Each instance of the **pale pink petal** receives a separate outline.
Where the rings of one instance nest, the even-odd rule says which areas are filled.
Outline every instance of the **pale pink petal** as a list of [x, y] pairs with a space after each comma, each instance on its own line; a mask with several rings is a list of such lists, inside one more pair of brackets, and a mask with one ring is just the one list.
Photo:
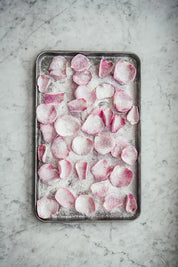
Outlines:
[[91, 169], [91, 172], [93, 175], [96, 181], [103, 181], [108, 179], [108, 177], [110, 174], [112, 170], [112, 166], [111, 168], [108, 163], [105, 159], [101, 159], [103, 160], [99, 160]]
[[74, 207], [75, 203], [75, 198], [73, 194], [66, 188], [59, 188], [56, 193], [55, 196], [55, 198], [59, 204], [63, 207], [67, 208]]
[[37, 108], [36, 110], [37, 120], [42, 123], [45, 124], [53, 123], [56, 119], [57, 115], [57, 112], [54, 105], [40, 104]]
[[64, 93], [47, 93], [49, 94], [45, 94], [44, 97], [44, 103], [47, 104], [61, 104], [59, 103], [63, 102], [64, 98]]
[[45, 75], [40, 75], [37, 80], [37, 86], [40, 92], [44, 93], [47, 92], [49, 85], [51, 82], [51, 80], [49, 76]]
[[72, 149], [76, 154], [81, 155], [86, 155], [90, 153], [93, 147], [93, 141], [88, 138], [87, 138], [84, 136], [78, 136], [74, 138], [72, 142]]
[[80, 161], [76, 162], [75, 166], [76, 172], [78, 176], [79, 180], [85, 180], [86, 178], [87, 171], [88, 167], [88, 163], [86, 162], [85, 162]]
[[95, 206], [94, 199], [91, 197], [87, 195], [81, 194], [83, 195], [78, 196], [75, 202], [75, 207], [76, 211], [78, 211], [80, 213], [88, 216], [94, 213], [95, 211]]
[[101, 132], [104, 128], [104, 123], [101, 117], [97, 115], [91, 114], [87, 117], [87, 118], [83, 124], [81, 129], [82, 129], [83, 132], [88, 134], [89, 135], [95, 135]]
[[133, 172], [129, 169], [123, 166], [117, 165], [113, 170], [110, 176], [110, 180], [113, 186], [118, 187], [123, 187], [128, 186], [131, 182], [133, 178]]
[[126, 163], [130, 165], [132, 165], [136, 162], [138, 154], [136, 148], [133, 146], [126, 146], [122, 151], [121, 155], [121, 159]]
[[49, 72], [52, 77], [57, 80], [59, 80], [63, 79], [67, 77], [66, 71], [67, 65], [67, 60], [62, 56], [55, 56], [57, 57], [53, 57], [52, 61], [49, 67]]
[[57, 170], [58, 169], [56, 169], [50, 164], [45, 164], [41, 166], [38, 171], [38, 175], [41, 181], [42, 179], [43, 183], [47, 184], [51, 184], [54, 180], [59, 179], [59, 174]]
[[111, 155], [114, 157], [119, 158], [121, 157], [121, 153], [122, 151], [128, 144], [127, 140], [124, 138], [119, 136], [119, 138], [118, 136], [115, 140], [115, 145], [113, 149], [111, 151]]
[[114, 94], [115, 90], [115, 88], [112, 84], [108, 83], [103, 83], [101, 84], [96, 87], [96, 97], [99, 99], [111, 98]]
[[104, 208], [108, 211], [109, 211], [119, 206], [123, 205], [123, 202], [120, 196], [114, 193], [112, 193], [108, 195], [105, 198], [105, 200], [103, 204]]
[[82, 71], [86, 70], [90, 67], [90, 63], [87, 57], [81, 54], [78, 54], [74, 57], [73, 58], [71, 62], [71, 68], [72, 68], [76, 71]]
[[116, 109], [120, 112], [126, 112], [131, 109], [132, 105], [133, 105], [133, 101], [132, 97], [128, 94], [122, 89], [120, 89], [116, 91], [114, 95], [114, 105]]
[[90, 71], [88, 70], [83, 70], [85, 71], [76, 72], [73, 76], [73, 80], [76, 84], [81, 85], [87, 85], [92, 78], [92, 75]]
[[104, 78], [108, 76], [111, 72], [113, 70], [114, 64], [112, 61], [107, 61], [103, 58], [102, 60], [101, 58], [99, 69], [99, 76], [100, 78]]
[[80, 99], [76, 99], [71, 101], [67, 103], [68, 108], [70, 112], [78, 113], [83, 111], [87, 109], [87, 103], [85, 99], [81, 98]]
[[132, 125], [134, 125], [138, 123], [139, 121], [139, 114], [138, 107], [136, 106], [132, 106], [132, 107], [129, 111], [127, 115], [127, 121]]
[[137, 209], [137, 204], [136, 200], [132, 194], [128, 194], [126, 197], [126, 211], [132, 213], [134, 213]]
[[82, 98], [86, 100], [87, 104], [87, 106], [89, 106], [93, 105], [96, 100], [96, 95], [95, 90], [91, 90], [88, 86], [84, 85], [85, 86], [78, 86], [75, 92], [75, 97], [78, 99]]
[[59, 175], [61, 179], [66, 178], [68, 178], [72, 171], [72, 164], [68, 161], [65, 159], [60, 160], [58, 161], [58, 165]]
[[113, 117], [111, 124], [111, 131], [114, 133], [118, 132], [121, 128], [125, 126], [126, 123], [124, 118], [121, 116], [117, 114]]
[[46, 160], [46, 158], [47, 148], [45, 144], [41, 144], [38, 148], [38, 157], [39, 161], [43, 162], [44, 164]]
[[113, 137], [112, 137], [110, 133], [101, 133], [95, 137], [94, 142], [94, 147], [97, 152], [103, 155], [108, 154], [106, 153], [112, 152], [110, 151], [114, 148], [115, 144], [115, 141]]
[[109, 186], [110, 184], [108, 180], [104, 181], [103, 181], [92, 184], [90, 188], [91, 188], [92, 194], [100, 197], [104, 197], [109, 189]]
[[58, 159], [61, 159], [66, 158], [69, 154], [69, 150], [67, 145], [64, 139], [60, 136], [59, 136], [55, 138], [51, 146], [51, 150], [54, 157]]
[[56, 132], [54, 128], [53, 124], [40, 124], [40, 129], [42, 133], [43, 137], [43, 140], [48, 143], [51, 143], [55, 137], [56, 136]]
[[94, 108], [91, 113], [93, 115], [97, 115], [101, 118], [103, 118], [103, 109], [99, 106], [98, 106]]
[[121, 85], [125, 85], [131, 82], [135, 79], [136, 73], [136, 68], [130, 63], [126, 61], [119, 61], [116, 65], [114, 71], [114, 79], [120, 83]]
[[56, 200], [52, 199], [48, 197], [44, 197], [40, 199], [37, 202], [37, 212], [40, 218], [46, 219], [51, 217], [52, 215], [57, 213], [59, 209], [59, 205]]
[[114, 115], [114, 113], [112, 109], [108, 108], [104, 109], [103, 108], [102, 113], [103, 119], [106, 126], [106, 127], [110, 127], [111, 126], [111, 122]]
[[62, 136], [71, 136], [76, 134], [79, 130], [81, 125], [79, 120], [76, 118], [70, 115], [62, 115], [64, 116], [59, 116], [55, 122], [54, 126], [57, 133]]

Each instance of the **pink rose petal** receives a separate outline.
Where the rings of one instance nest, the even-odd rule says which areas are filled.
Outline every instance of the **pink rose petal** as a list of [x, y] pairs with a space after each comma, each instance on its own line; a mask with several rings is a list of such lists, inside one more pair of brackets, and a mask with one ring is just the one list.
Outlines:
[[66, 71], [67, 65], [67, 60], [62, 56], [55, 56], [57, 57], [53, 57], [52, 61], [49, 67], [49, 72], [52, 77], [57, 80], [59, 80], [63, 79], [67, 77]]
[[104, 123], [101, 117], [97, 115], [91, 114], [87, 117], [87, 118], [83, 124], [81, 129], [83, 132], [88, 134], [89, 135], [95, 135], [101, 132], [104, 128]]
[[126, 61], [119, 61], [116, 65], [114, 71], [114, 79], [120, 83], [121, 85], [125, 85], [128, 84], [134, 80], [136, 75], [136, 68], [130, 63]]
[[104, 122], [106, 126], [106, 127], [110, 127], [111, 126], [111, 122], [114, 115], [114, 113], [112, 109], [108, 108], [104, 109], [103, 108], [102, 113]]
[[81, 85], [87, 85], [92, 78], [92, 75], [90, 71], [88, 70], [83, 70], [85, 71], [77, 72], [73, 75], [73, 80], [76, 84]]
[[61, 159], [66, 158], [69, 154], [69, 150], [67, 145], [64, 139], [60, 136], [59, 136], [55, 138], [51, 146], [51, 150], [54, 157], [58, 159]]
[[76, 154], [81, 155], [86, 155], [90, 153], [93, 147], [93, 141], [88, 138], [87, 138], [84, 136], [78, 136], [74, 138], [72, 142], [72, 149]]
[[94, 213], [95, 211], [95, 204], [93, 198], [87, 195], [83, 194], [83, 195], [78, 196], [75, 202], [75, 207], [76, 211], [78, 211], [80, 213], [88, 216]]
[[53, 123], [56, 120], [57, 114], [56, 110], [54, 105], [40, 104], [37, 108], [36, 110], [37, 120], [42, 123], [45, 124]]
[[43, 162], [44, 164], [46, 160], [46, 158], [47, 148], [45, 144], [41, 144], [38, 148], [38, 157], [39, 161]]
[[119, 138], [118, 136], [115, 140], [115, 145], [113, 149], [111, 151], [111, 155], [114, 157], [119, 158], [121, 157], [121, 153], [122, 151], [128, 144], [127, 140], [124, 138], [119, 136]]
[[112, 194], [107, 195], [105, 198], [104, 204], [103, 205], [106, 210], [109, 211], [119, 206], [123, 205], [123, 202], [120, 196], [114, 193], [110, 193]]
[[111, 131], [114, 133], [118, 132], [121, 128], [125, 126], [126, 123], [124, 118], [121, 116], [117, 114], [113, 117], [111, 124]]
[[101, 58], [99, 69], [99, 76], [100, 78], [104, 78], [108, 76], [113, 69], [114, 65], [115, 64], [111, 61], [107, 61], [103, 58], [102, 60]]
[[107, 133], [101, 133], [95, 137], [94, 142], [94, 147], [97, 152], [103, 155], [107, 154], [107, 153], [111, 152], [111, 151], [114, 147], [115, 145], [115, 141], [113, 137], [112, 138], [111, 134]]
[[73, 58], [71, 62], [71, 68], [72, 68], [76, 71], [82, 71], [86, 70], [90, 67], [90, 63], [87, 57], [81, 54], [78, 54], [74, 57]]
[[51, 80], [49, 76], [45, 75], [40, 75], [37, 80], [37, 86], [40, 92], [44, 93], [47, 92], [49, 85], [51, 82]]
[[75, 167], [79, 180], [85, 180], [86, 178], [87, 171], [88, 165], [88, 163], [86, 162], [78, 161], [77, 163], [76, 161]]
[[133, 178], [133, 172], [129, 169], [123, 166], [117, 165], [113, 170], [110, 176], [110, 180], [113, 186], [118, 187], [123, 187], [128, 186], [131, 182]]
[[37, 212], [40, 218], [46, 219], [52, 217], [50, 216], [57, 213], [59, 209], [59, 205], [56, 200], [52, 199], [48, 197], [44, 197], [40, 199], [37, 202]]
[[59, 116], [55, 122], [54, 126], [57, 133], [62, 136], [71, 136], [76, 134], [79, 130], [81, 125], [79, 120], [76, 118], [70, 115], [62, 115], [64, 116]]
[[136, 200], [132, 194], [128, 194], [126, 197], [126, 211], [132, 213], [134, 213], [137, 209], [137, 204]]
[[63, 102], [64, 98], [64, 93], [47, 93], [49, 94], [45, 94], [44, 97], [44, 103], [47, 104], [61, 104], [59, 103]]
[[92, 184], [90, 188], [91, 188], [92, 194], [100, 197], [104, 197], [109, 189], [109, 186], [110, 184], [108, 180], [104, 181], [103, 181]]
[[101, 84], [96, 87], [96, 97], [99, 99], [111, 98], [114, 94], [115, 90], [115, 88], [112, 84], [108, 83], [103, 83]]
[[55, 196], [56, 201], [63, 207], [67, 208], [74, 207], [75, 202], [75, 198], [73, 194], [66, 188], [59, 188], [56, 193]]
[[132, 97], [128, 94], [122, 89], [120, 89], [116, 91], [114, 95], [114, 105], [116, 109], [120, 112], [126, 112], [131, 109], [133, 102], [133, 101]]
[[69, 111], [72, 112], [78, 113], [83, 111], [87, 109], [87, 103], [85, 99], [81, 98], [80, 99], [76, 99], [69, 102], [67, 104]]
[[91, 172], [93, 175], [96, 181], [102, 181], [107, 180], [108, 177], [112, 170], [112, 167], [109, 166], [107, 161], [105, 159], [101, 159], [103, 160], [99, 160], [91, 169]]
[[42, 179], [43, 183], [50, 185], [54, 180], [59, 179], [59, 174], [57, 170], [58, 169], [56, 169], [50, 164], [45, 164], [41, 166], [38, 171], [38, 175], [41, 181]]
[[134, 125], [138, 123], [139, 121], [139, 116], [138, 107], [136, 106], [132, 106], [132, 107], [129, 111], [127, 115], [127, 121], [132, 125]]
[[103, 118], [103, 109], [99, 106], [98, 106], [94, 108], [91, 113], [93, 115], [97, 115], [101, 118]]
[[56, 132], [54, 128], [53, 124], [40, 124], [40, 129], [42, 133], [43, 137], [43, 140], [47, 143], [51, 143], [55, 137], [56, 136]]
[[126, 146], [122, 151], [121, 155], [121, 159], [126, 163], [130, 165], [132, 165], [136, 162], [138, 154], [137, 151], [134, 146]]
[[91, 90], [88, 86], [84, 85], [85, 86], [78, 86], [75, 92], [75, 97], [78, 99], [82, 98], [86, 100], [87, 104], [87, 106], [90, 106], [94, 104], [96, 100], [96, 95], [95, 90]]
[[68, 178], [71, 173], [72, 169], [72, 164], [68, 161], [65, 159], [60, 160], [58, 161], [58, 165], [59, 175], [61, 179]]

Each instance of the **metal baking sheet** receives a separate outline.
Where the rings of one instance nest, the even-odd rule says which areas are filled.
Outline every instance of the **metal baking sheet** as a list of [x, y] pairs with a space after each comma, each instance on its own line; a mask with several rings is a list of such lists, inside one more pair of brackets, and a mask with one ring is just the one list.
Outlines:
[[[123, 136], [128, 139], [129, 143], [135, 146], [138, 152], [138, 159], [134, 166], [128, 166], [134, 173], [134, 178], [131, 184], [127, 187], [118, 189], [117, 191], [122, 197], [126, 194], [131, 193], [135, 196], [138, 208], [136, 212], [132, 214], [127, 213], [124, 208], [119, 208], [111, 212], [105, 211], [101, 208], [98, 208], [93, 216], [90, 217], [80, 214], [74, 210], [67, 211], [65, 208], [60, 208], [58, 213], [47, 219], [41, 219], [37, 213], [37, 200], [45, 196], [54, 198], [55, 191], [62, 186], [64, 186], [76, 192], [76, 194], [83, 193], [90, 193], [89, 188], [93, 180], [92, 174], [88, 171], [87, 179], [80, 181], [76, 179], [77, 177], [75, 172], [71, 175], [69, 179], [50, 186], [44, 184], [39, 180], [37, 172], [41, 164], [38, 159], [38, 146], [44, 143], [39, 127], [39, 123], [38, 123], [35, 114], [35, 131], [34, 135], [35, 141], [34, 150], [35, 153], [34, 158], [35, 162], [34, 167], [34, 173], [35, 179], [34, 183], [35, 207], [35, 214], [37, 218], [44, 222], [60, 222], [65, 221], [69, 222], [76, 221], [96, 221], [133, 220], [139, 216], [141, 208], [141, 127], [140, 122], [137, 124], [131, 127], [127, 125], [122, 128], [116, 135]], [[53, 57], [61, 55], [65, 57], [69, 63], [76, 54], [80, 53], [88, 57], [92, 65], [90, 69], [94, 77], [88, 85], [92, 88], [95, 88], [99, 83], [106, 82], [110, 82], [117, 88], [127, 88], [127, 89], [133, 98], [134, 105], [138, 105], [140, 116], [141, 118], [141, 105], [140, 101], [141, 97], [140, 78], [140, 61], [137, 55], [132, 53], [112, 52], [100, 52], [70, 51], [46, 51], [39, 54], [35, 63], [35, 108], [41, 103], [43, 103], [43, 94], [39, 92], [36, 86], [36, 81], [39, 75], [44, 74], [48, 74], [49, 76], [48, 69], [49, 65]], [[107, 60], [111, 60], [115, 63], [120, 60], [125, 60], [130, 62], [136, 67], [137, 73], [135, 81], [126, 86], [121, 86], [110, 76], [103, 79], [98, 78], [95, 74], [98, 70], [99, 62], [103, 56]], [[62, 91], [67, 95], [67, 102], [74, 99], [73, 92], [77, 86], [68, 79], [67, 80], [55, 81], [51, 84], [50, 89], [51, 92]], [[93, 153], [93, 155], [85, 158], [89, 165], [89, 170], [92, 163], [98, 159], [105, 158], [108, 160], [114, 165], [118, 165], [118, 159], [114, 158], [109, 155], [94, 155], [97, 153]], [[76, 159], [79, 160], [83, 158], [83, 156], [76, 156], [69, 160], [74, 164]], [[101, 101], [97, 104], [104, 107], [109, 105], [107, 101]], [[101, 206], [96, 199], [96, 208]], [[82, 121], [85, 117], [83, 114], [76, 117], [81, 116]], [[70, 68], [68, 68], [70, 77], [72, 74]]]

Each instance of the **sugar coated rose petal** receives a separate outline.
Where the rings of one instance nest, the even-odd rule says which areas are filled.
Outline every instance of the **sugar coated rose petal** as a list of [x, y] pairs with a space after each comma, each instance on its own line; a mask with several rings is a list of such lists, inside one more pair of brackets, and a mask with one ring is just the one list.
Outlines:
[[114, 79], [122, 85], [124, 85], [128, 84], [134, 80], [136, 75], [136, 68], [130, 63], [126, 61], [119, 61], [116, 65], [114, 71]]
[[115, 88], [112, 84], [108, 83], [103, 83], [101, 84], [96, 87], [96, 97], [99, 99], [111, 98], [114, 94], [115, 90]]
[[87, 162], [79, 161], [77, 163], [76, 161], [75, 167], [77, 175], [80, 181], [81, 180], [85, 180], [86, 178], [87, 171], [88, 165], [88, 163]]
[[107, 61], [103, 58], [102, 60], [101, 58], [99, 69], [99, 76], [100, 78], [104, 78], [108, 76], [113, 69], [114, 65], [115, 64], [111, 61]]
[[101, 118], [103, 118], [103, 109], [99, 106], [98, 106], [94, 108], [91, 113], [93, 115], [97, 115]]
[[126, 197], [126, 211], [132, 213], [134, 213], [137, 209], [137, 204], [136, 200], [132, 194], [128, 194]]
[[68, 161], [65, 159], [61, 159], [63, 160], [59, 160], [58, 163], [58, 167], [59, 175], [61, 179], [68, 178], [71, 173], [72, 169], [72, 164]]
[[38, 171], [38, 175], [40, 179], [41, 180], [46, 184], [50, 184], [55, 180], [59, 178], [59, 174], [57, 170], [58, 169], [56, 169], [50, 164], [45, 164], [41, 166]]
[[108, 211], [109, 211], [119, 206], [123, 205], [123, 202], [121, 198], [118, 194], [112, 193], [108, 195], [105, 198], [105, 200], [103, 204], [104, 208]]
[[45, 124], [53, 123], [56, 119], [57, 115], [57, 112], [54, 105], [40, 104], [37, 108], [36, 110], [37, 120], [42, 123]]
[[40, 129], [42, 133], [43, 137], [43, 140], [47, 143], [51, 143], [55, 137], [56, 136], [56, 132], [54, 128], [53, 124], [40, 124]]
[[97, 135], [94, 140], [94, 147], [97, 152], [103, 155], [108, 154], [106, 153], [112, 152], [110, 151], [114, 148], [115, 144], [115, 141], [113, 137], [112, 138], [111, 134], [107, 133], [101, 133]]
[[38, 157], [39, 161], [43, 162], [44, 164], [46, 160], [46, 158], [47, 148], [45, 144], [41, 144], [38, 148]]
[[44, 97], [44, 103], [47, 104], [61, 104], [59, 103], [63, 102], [64, 98], [64, 93], [47, 93], [49, 94], [45, 94]]
[[69, 154], [69, 150], [67, 145], [64, 139], [60, 136], [59, 136], [55, 138], [51, 146], [51, 150], [54, 157], [58, 159], [61, 159], [66, 158]]
[[84, 136], [78, 136], [74, 138], [72, 142], [72, 149], [76, 154], [81, 155], [86, 155], [90, 153], [93, 147], [93, 141], [88, 138], [87, 138]]
[[51, 80], [49, 76], [45, 75], [40, 75], [37, 80], [37, 86], [40, 92], [44, 93], [47, 92], [49, 85], [51, 82]]
[[138, 154], [136, 149], [135, 147], [130, 145], [131, 146], [126, 146], [122, 151], [121, 155], [121, 159], [126, 163], [130, 165], [132, 165], [136, 162]]
[[76, 134], [79, 130], [81, 125], [79, 120], [76, 118], [70, 115], [61, 115], [63, 116], [59, 116], [55, 122], [54, 126], [57, 133], [62, 136], [71, 136]]
[[132, 125], [134, 125], [138, 123], [139, 121], [139, 114], [138, 107], [136, 106], [132, 106], [132, 107], [129, 111], [127, 115], [127, 121]]
[[114, 105], [116, 109], [120, 112], [126, 112], [131, 109], [133, 102], [133, 101], [132, 97], [123, 90], [121, 89], [120, 89], [116, 91], [114, 95]]
[[121, 116], [117, 114], [113, 117], [111, 124], [111, 131], [114, 133], [118, 132], [121, 128], [125, 126], [126, 123], [124, 118]]
[[87, 109], [87, 103], [85, 99], [81, 98], [82, 99], [76, 99], [71, 101], [67, 103], [68, 108], [70, 112], [78, 113], [83, 111]]
[[108, 191], [109, 190], [109, 186], [110, 184], [108, 180], [104, 181], [103, 181], [92, 184], [90, 188], [91, 188], [92, 194], [100, 197], [104, 197]]
[[56, 193], [55, 196], [56, 201], [63, 207], [67, 208], [74, 207], [75, 203], [75, 198], [73, 194], [66, 188], [59, 188]]
[[82, 71], [86, 70], [90, 67], [90, 63], [87, 57], [81, 54], [78, 54], [72, 59], [71, 64], [71, 68], [72, 68], [76, 71]]
[[62, 56], [55, 56], [57, 57], [53, 57], [52, 61], [49, 67], [49, 72], [52, 77], [57, 80], [59, 80], [63, 79], [67, 77], [66, 70], [67, 64], [67, 60]]
[[97, 115], [91, 114], [87, 117], [87, 118], [83, 124], [81, 129], [82, 129], [83, 132], [89, 135], [95, 135], [101, 132], [104, 128], [104, 123], [101, 117]]
[[37, 212], [39, 217], [45, 219], [50, 218], [52, 215], [57, 213], [59, 209], [59, 205], [56, 200], [52, 199], [48, 197], [44, 197], [40, 199], [37, 202]]
[[94, 104], [96, 100], [96, 95], [95, 90], [90, 89], [88, 86], [84, 85], [85, 86], [78, 86], [75, 92], [75, 97], [78, 99], [82, 98], [86, 100], [87, 104], [87, 106], [90, 106]]
[[80, 71], [75, 73], [73, 76], [73, 80], [76, 84], [81, 85], [87, 85], [92, 78], [92, 75], [90, 71], [88, 70], [83, 70], [85, 71]]
[[128, 144], [127, 140], [124, 138], [119, 136], [119, 138], [118, 136], [115, 140], [115, 145], [113, 149], [111, 151], [111, 155], [114, 157], [119, 158], [121, 157], [121, 153], [122, 151]]
[[123, 187], [128, 186], [131, 182], [133, 178], [133, 172], [129, 169], [123, 166], [117, 165], [113, 170], [110, 176], [110, 180], [113, 186], [117, 187], [120, 188], [118, 187]]
[[96, 181], [103, 181], [108, 179], [108, 177], [110, 174], [112, 170], [112, 168], [105, 159], [103, 159], [99, 160], [91, 169], [91, 172], [93, 175]]
[[75, 207], [76, 211], [78, 211], [80, 213], [88, 216], [94, 213], [95, 211], [95, 203], [93, 198], [87, 195], [83, 194], [83, 195], [78, 196], [75, 202]]
[[106, 127], [110, 127], [111, 126], [111, 122], [113, 118], [114, 114], [113, 110], [109, 108], [105, 108], [107, 109], [103, 109], [102, 112], [103, 119], [106, 126]]

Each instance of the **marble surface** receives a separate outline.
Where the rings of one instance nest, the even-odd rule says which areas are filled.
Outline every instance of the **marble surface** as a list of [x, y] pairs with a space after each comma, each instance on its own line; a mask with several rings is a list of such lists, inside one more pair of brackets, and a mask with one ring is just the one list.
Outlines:
[[[178, 77], [177, 73], [178, 63], [178, 4], [177, 0], [139, 1], [116, 0], [106, 1], [102, 0], [90, 1], [70, 0], [66, 1], [20, 0], [16, 1], [0, 0], [0, 72], [1, 90], [0, 113], [1, 122], [0, 141], [1, 150], [0, 157], [1, 182], [0, 191], [0, 266], [7, 267], [68, 266], [72, 267], [85, 266], [105, 267], [156, 266], [167, 266], [174, 267], [178, 266], [178, 229], [177, 225], [178, 205], [177, 199], [178, 145]], [[87, 50], [130, 51], [138, 54], [142, 62], [142, 213], [138, 219], [132, 222], [55, 224], [45, 224], [38, 221], [34, 216], [32, 207], [33, 203], [33, 147], [32, 143], [33, 125], [33, 68], [36, 55], [42, 50], [46, 49], [75, 50]]]

